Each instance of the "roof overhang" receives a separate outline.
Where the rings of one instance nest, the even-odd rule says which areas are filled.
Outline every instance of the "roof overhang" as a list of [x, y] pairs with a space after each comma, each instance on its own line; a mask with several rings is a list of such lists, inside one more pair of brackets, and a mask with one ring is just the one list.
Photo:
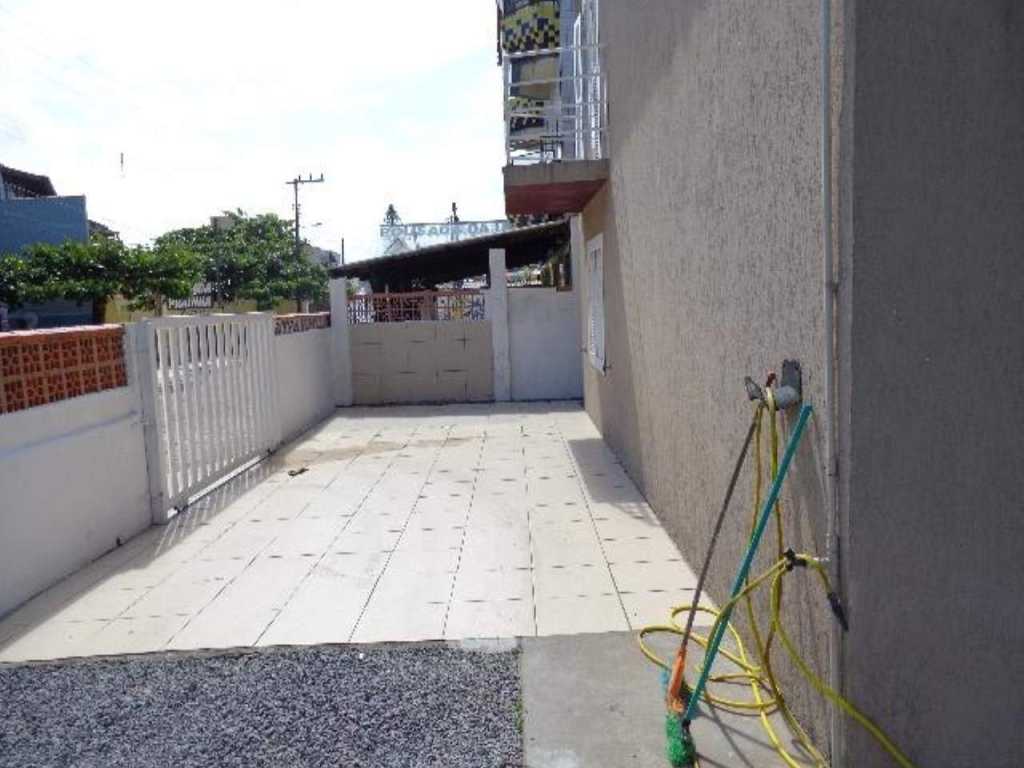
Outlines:
[[503, 170], [506, 215], [579, 213], [607, 180], [609, 173], [608, 159], [555, 162], [519, 166], [513, 165], [505, 166]]
[[569, 223], [563, 220], [509, 230], [504, 232], [425, 247], [387, 256], [355, 262], [331, 269], [331, 277], [366, 279], [376, 285], [386, 285], [393, 290], [401, 290], [416, 281], [426, 284], [437, 284], [489, 273], [489, 253], [491, 249], [505, 249], [507, 268], [514, 269], [535, 263], [545, 258], [551, 249], [567, 242], [569, 238]]

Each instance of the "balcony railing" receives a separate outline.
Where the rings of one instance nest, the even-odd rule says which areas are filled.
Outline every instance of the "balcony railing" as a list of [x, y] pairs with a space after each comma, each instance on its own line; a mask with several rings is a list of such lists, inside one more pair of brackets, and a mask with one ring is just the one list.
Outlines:
[[600, 160], [607, 157], [608, 109], [607, 87], [601, 65], [599, 0], [580, 0], [579, 11], [572, 24], [572, 45], [532, 49], [517, 48], [510, 50], [507, 41], [502, 59], [505, 105], [505, 165], [531, 165], [569, 160]]
[[349, 322], [353, 324], [422, 321], [485, 320], [485, 294], [476, 290], [455, 290], [451, 291], [429, 291], [398, 293], [383, 293], [361, 294], [350, 297], [348, 303]]
[[599, 44], [578, 44], [571, 46], [504, 54], [503, 61], [505, 146], [507, 165], [522, 165], [573, 160], [597, 160], [607, 156], [607, 92], [606, 81], [600, 65]]

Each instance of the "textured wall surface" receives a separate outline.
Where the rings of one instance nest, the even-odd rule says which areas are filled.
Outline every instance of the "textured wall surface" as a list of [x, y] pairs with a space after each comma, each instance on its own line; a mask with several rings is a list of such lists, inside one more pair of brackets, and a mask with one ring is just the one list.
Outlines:
[[573, 291], [557, 291], [552, 288], [513, 288], [508, 291], [509, 303], [508, 307], [511, 368], [511, 395], [513, 400], [562, 399], [579, 399], [582, 395], [582, 378], [579, 351], [580, 347], [579, 328], [577, 321], [577, 293]]
[[[691, 563], [700, 563], [751, 413], [741, 382], [746, 374], [759, 378], [789, 357], [803, 364], [806, 398], [823, 408], [822, 217], [819, 190], [818, 3], [750, 0], [725, 3], [660, 0], [642, 4], [602, 3], [602, 21], [611, 118], [611, 177], [583, 214], [586, 239], [603, 231], [607, 370], [603, 375], [584, 362], [586, 407]], [[822, 423], [814, 420], [790, 473], [784, 500], [787, 546], [825, 554], [825, 450]], [[792, 635], [818, 670], [828, 669], [827, 638], [832, 618], [819, 586], [798, 572], [787, 579], [785, 613]], [[753, 478], [749, 468], [742, 477], [710, 574], [710, 593], [720, 603], [726, 596], [747, 539]], [[781, 656], [777, 665], [794, 707], [821, 746], [828, 744], [827, 709]], [[756, 569], [775, 559], [776, 541], [767, 536]], [[588, 281], [580, 279], [585, 307]]]
[[[1019, 766], [1024, 742], [1018, 719], [1024, 652], [1024, 611], [1018, 598], [1024, 555], [1021, 464], [1024, 453], [1024, 278], [1020, 269], [1024, 226], [1024, 7], [1009, 0], [886, 3], [860, 0], [834, 5], [833, 167], [837, 212], [840, 503], [843, 587], [851, 622], [842, 666], [847, 692], [921, 765]], [[610, 181], [583, 213], [584, 238], [603, 232], [608, 371], [584, 367], [587, 408], [688, 557], [699, 563], [748, 412], [742, 401], [740, 379], [795, 356], [804, 366], [805, 397], [820, 410], [794, 466], [784, 499], [788, 545], [821, 554], [826, 523], [823, 414], [822, 209], [819, 199], [818, 2], [649, 3], [643, 9], [602, 6], [612, 127]], [[818, 670], [828, 670], [829, 613], [817, 586], [789, 578], [786, 621]], [[737, 502], [712, 568], [711, 595], [722, 600], [745, 540], [748, 491]], [[828, 713], [802, 680], [783, 664], [782, 677], [792, 703], [821, 746], [827, 743]], [[880, 766], [892, 763], [857, 725], [848, 723], [843, 743], [846, 765]]]
[[433, 322], [370, 323], [350, 325], [354, 405], [392, 403], [489, 401], [494, 398], [493, 358], [490, 321], [445, 321]]
[[[1024, 603], [1019, 596], [1024, 576], [1024, 437], [1024, 4], [1012, 0], [857, 1], [850, 294], [854, 313], [846, 330], [854, 368], [842, 375], [850, 405], [848, 534], [843, 557], [852, 619], [847, 652], [849, 690], [922, 766], [973, 765], [1002, 768], [1024, 764], [1024, 730], [1020, 726], [1024, 672]], [[848, 728], [850, 765], [889, 765], [859, 728]]]

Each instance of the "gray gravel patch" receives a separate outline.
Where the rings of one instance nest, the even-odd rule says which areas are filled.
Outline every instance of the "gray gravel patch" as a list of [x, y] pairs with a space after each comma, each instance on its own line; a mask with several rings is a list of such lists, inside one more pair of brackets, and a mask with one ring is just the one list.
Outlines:
[[519, 649], [484, 649], [398, 644], [382, 646], [324, 646], [204, 655], [167, 654], [0, 667], [0, 766], [289, 766], [446, 766], [476, 768], [521, 765]]

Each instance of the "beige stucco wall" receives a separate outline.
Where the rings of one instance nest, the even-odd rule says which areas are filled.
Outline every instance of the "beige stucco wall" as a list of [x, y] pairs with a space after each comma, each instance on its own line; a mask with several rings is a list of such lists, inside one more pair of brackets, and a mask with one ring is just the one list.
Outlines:
[[416, 322], [355, 324], [350, 326], [352, 362], [353, 399], [356, 405], [395, 403], [487, 401], [494, 399], [494, 385], [491, 322], [477, 321]]
[[[700, 3], [659, 0], [641, 4], [601, 3], [611, 121], [609, 181], [583, 212], [584, 237], [603, 233], [607, 371], [599, 373], [584, 359], [585, 407], [690, 562], [699, 567], [752, 411], [742, 387], [745, 374], [760, 380], [789, 357], [802, 362], [806, 397], [823, 411], [824, 342], [822, 302], [821, 211], [819, 192], [817, 1]], [[787, 547], [824, 555], [827, 513], [825, 479], [826, 454], [822, 421], [813, 419], [782, 495]], [[828, 670], [828, 637], [833, 620], [820, 586], [799, 573], [787, 579], [784, 600], [786, 625], [814, 668]], [[709, 577], [710, 594], [719, 604], [725, 600], [748, 538], [753, 479], [749, 464], [739, 483]], [[776, 667], [794, 709], [820, 746], [828, 746], [830, 720], [827, 707], [779, 652]], [[754, 568], [756, 573], [776, 558], [776, 542], [771, 528]], [[585, 322], [589, 285], [581, 274], [581, 309]], [[758, 601], [760, 615], [767, 620], [766, 601]], [[735, 621], [746, 632], [745, 616]]]
[[[1011, 2], [833, 0], [833, 119], [836, 273], [839, 571], [850, 624], [839, 666], [845, 692], [903, 748], [917, 765], [1017, 766], [1024, 751], [1019, 712], [1024, 603], [1017, 598], [1024, 548], [1020, 516], [1024, 323], [1021, 259], [1024, 144], [1017, 140], [1024, 108], [1020, 85], [1024, 7]], [[655, 0], [642, 4], [601, 4], [611, 119], [611, 174], [606, 187], [583, 212], [584, 236], [603, 234], [608, 371], [600, 373], [584, 362], [585, 406], [688, 558], [700, 563], [750, 412], [741, 388], [745, 373], [760, 378], [788, 356], [803, 363], [805, 399], [817, 409], [782, 496], [789, 547], [824, 555], [827, 512], [824, 428], [823, 215], [819, 192], [818, 1], [713, 3]], [[819, 587], [797, 573], [786, 580], [784, 620], [815, 670], [830, 669], [828, 636], [835, 625]], [[746, 541], [752, 478], [745, 472], [709, 576], [711, 595], [724, 599]], [[777, 667], [789, 700], [820, 746], [829, 745], [830, 715], [825, 703], [779, 654]], [[850, 767], [894, 764], [859, 726], [839, 717], [838, 743]], [[771, 533], [762, 546], [761, 566], [775, 553]], [[582, 278], [581, 310], [586, 315], [588, 283]]]
[[[1017, 0], [859, 0], [856, 5], [851, 203], [847, 244], [852, 253], [840, 300], [853, 309], [840, 329], [852, 364], [838, 376], [848, 406], [841, 429], [848, 451], [839, 475], [846, 476], [844, 567], [852, 621], [845, 654], [849, 693], [894, 735], [920, 766], [973, 765], [1003, 768], [1023, 766], [1024, 600], [1019, 599], [1024, 580], [1024, 286], [1024, 4]], [[849, 728], [850, 765], [890, 765], [862, 729]]]

